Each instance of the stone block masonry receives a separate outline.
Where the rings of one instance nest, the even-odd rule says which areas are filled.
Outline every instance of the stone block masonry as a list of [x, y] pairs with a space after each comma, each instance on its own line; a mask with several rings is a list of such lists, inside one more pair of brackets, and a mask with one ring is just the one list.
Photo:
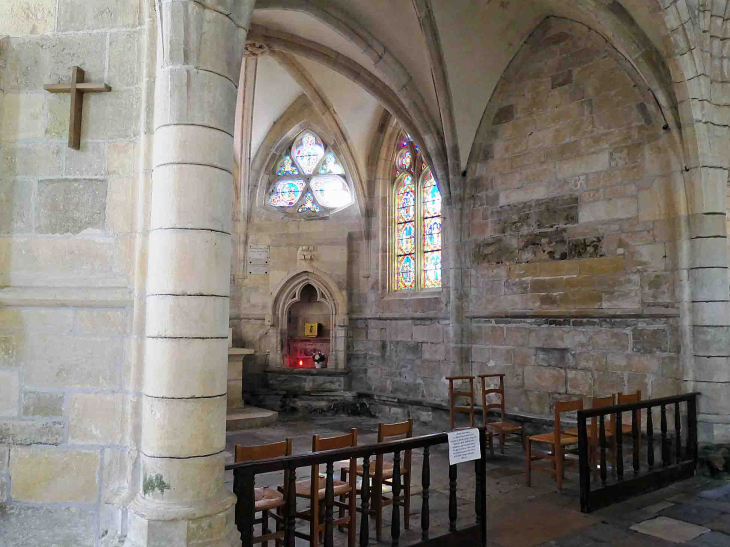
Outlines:
[[[0, 507], [0, 545], [58, 544], [95, 547], [119, 537], [121, 521], [112, 505], [132, 486], [138, 458], [140, 369], [132, 329], [135, 284], [144, 284], [144, 272], [138, 270], [137, 239], [147, 228], [137, 222], [146, 206], [137, 184], [146, 178], [140, 152], [146, 148], [142, 134], [153, 109], [142, 109], [153, 71], [144, 71], [156, 59], [154, 29], [151, 49], [145, 41], [145, 23], [154, 21], [153, 3], [139, 0], [79, 2], [72, 0], [11, 0], [0, 2], [0, 177]], [[114, 90], [105, 97], [85, 96], [80, 151], [67, 148], [70, 96], [46, 93], [43, 84], [67, 82], [75, 65], [84, 69], [88, 83], [108, 82]]]
[[[490, 101], [475, 146], [482, 149], [481, 160], [471, 166], [464, 219], [471, 273], [466, 304], [471, 317], [503, 311], [567, 312], [594, 310], [642, 312], [651, 308], [677, 310], [677, 264], [666, 258], [675, 252], [679, 227], [672, 218], [681, 210], [682, 193], [675, 195], [663, 172], [655, 169], [656, 161], [673, 165], [661, 118], [652, 98], [641, 94], [637, 76], [603, 38], [579, 24], [565, 20], [549, 19], [529, 39], [504, 73]], [[637, 338], [636, 350], [644, 343]]]

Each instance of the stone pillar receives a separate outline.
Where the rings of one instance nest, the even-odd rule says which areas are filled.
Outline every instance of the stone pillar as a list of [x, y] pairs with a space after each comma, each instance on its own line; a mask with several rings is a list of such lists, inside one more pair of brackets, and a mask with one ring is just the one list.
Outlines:
[[[206, 1], [158, 1], [159, 40], [155, 108], [155, 128], [146, 309], [145, 363], [141, 449], [141, 489], [130, 508], [127, 546], [239, 545], [233, 521], [234, 496], [225, 490], [223, 452], [225, 447], [228, 333], [234, 160], [233, 137], [237, 87], [245, 29], [237, 27], [233, 17], [220, 11], [222, 2], [213, 2], [215, 10], [205, 7]], [[237, 2], [238, 16], [242, 13], [241, 4], [248, 6], [244, 19], [249, 22], [254, 0]]]
[[689, 384], [686, 389], [703, 393], [699, 401], [698, 431], [701, 442], [724, 444], [730, 442], [730, 319], [730, 294], [728, 290], [728, 256], [725, 194], [728, 174], [726, 169], [698, 167], [687, 172], [685, 179], [690, 181], [692, 193], [699, 196], [690, 205], [690, 252], [689, 277], [691, 296], [691, 312], [693, 361], [685, 371], [685, 379]]

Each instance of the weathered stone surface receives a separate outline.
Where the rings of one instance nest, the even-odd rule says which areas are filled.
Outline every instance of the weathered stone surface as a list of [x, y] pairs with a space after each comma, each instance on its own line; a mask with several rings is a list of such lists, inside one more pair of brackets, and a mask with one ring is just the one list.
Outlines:
[[[84, 113], [82, 119], [82, 139], [121, 139], [135, 137], [139, 131], [138, 113], [140, 92], [138, 88], [129, 88], [108, 93], [88, 93], [84, 99]], [[124, 116], [120, 116], [119, 112], [126, 112], [131, 114]]]
[[80, 179], [76, 180], [59, 179], [39, 181], [38, 188], [37, 224], [38, 230], [43, 233], [67, 233], [76, 234], [88, 229], [103, 229], [105, 220], [107, 185], [106, 181]]
[[589, 371], [577, 370], [567, 370], [567, 392], [570, 394], [589, 396], [593, 395], [593, 373]]
[[632, 329], [632, 350], [637, 353], [664, 353], [668, 351], [668, 341], [667, 332], [662, 329], [637, 329]]
[[56, 0], [24, 0], [15, 2], [9, 1], [0, 4], [0, 34], [13, 37], [42, 34], [53, 32], [55, 26]]
[[492, 120], [492, 125], [499, 125], [507, 123], [513, 120], [515, 116], [514, 105], [507, 105], [500, 108], [495, 114]]
[[14, 504], [6, 505], [0, 503], [0, 541], [3, 545], [19, 547], [31, 547], [37, 545], [48, 545], [82, 547], [96, 547], [96, 533], [98, 525], [98, 513], [96, 509], [91, 509], [75, 507], [63, 507], [44, 505], [20, 505]]
[[106, 82], [114, 89], [119, 89], [135, 85], [139, 82], [140, 74], [137, 68], [138, 62], [140, 34], [136, 32], [117, 32], [110, 35], [109, 44], [109, 48], [108, 73]]
[[58, 16], [58, 31], [67, 31], [94, 30], [105, 28], [114, 28], [135, 26], [139, 23], [140, 7], [138, 0], [97, 0], [91, 5], [77, 3], [73, 0], [60, 0]]
[[12, 492], [13, 500], [37, 502], [68, 502], [95, 503], [98, 497], [98, 479], [100, 456], [98, 451], [64, 450], [53, 448], [28, 448], [18, 447], [11, 449], [10, 463], [13, 480]]
[[22, 412], [23, 416], [41, 417], [63, 416], [64, 393], [46, 392], [36, 392], [30, 391], [23, 394]]
[[443, 341], [443, 331], [441, 325], [434, 323], [436, 324], [424, 325], [414, 325], [413, 330], [413, 340], [417, 342], [426, 342], [437, 343]]
[[8, 370], [0, 370], [0, 416], [14, 416], [18, 414], [18, 410], [20, 394], [20, 383], [19, 372]]
[[[43, 112], [44, 106], [44, 96], [37, 93], [32, 94], [7, 94], [0, 98], [3, 111], [3, 115], [0, 119], [0, 141], [8, 141], [32, 138], [42, 138], [45, 129]], [[0, 22], [2, 17], [2, 6], [0, 6]]]
[[20, 349], [18, 359], [24, 368], [24, 384], [29, 387], [85, 387], [101, 389], [110, 389], [119, 386], [119, 367], [122, 356], [122, 339], [107, 339], [38, 335], [34, 344], [25, 344]]
[[116, 445], [120, 444], [122, 431], [122, 396], [118, 394], [107, 395], [93, 394], [71, 394], [69, 405], [69, 443], [74, 444], [111, 444]]
[[533, 366], [525, 367], [524, 374], [525, 388], [534, 391], [564, 393], [566, 392], [566, 374], [564, 369], [559, 369], [547, 367]]
[[0, 443], [18, 445], [32, 445], [37, 444], [56, 445], [60, 444], [64, 441], [65, 431], [65, 425], [64, 421], [56, 420], [38, 421], [40, 420], [0, 420]]
[[[42, 90], [43, 84], [69, 82], [71, 77], [71, 66], [83, 66], [87, 82], [98, 82], [103, 77], [106, 46], [106, 34], [101, 33], [85, 34], [84, 35], [60, 34], [29, 39], [9, 39], [4, 48], [7, 69], [0, 71], [0, 88], [7, 93], [15, 93], [19, 91], [35, 91]], [[84, 99], [84, 120], [88, 114], [87, 108], [90, 95], [95, 94], [88, 94]], [[66, 117], [69, 111], [69, 97], [65, 95], [63, 102], [66, 106]], [[99, 95], [112, 95], [115, 93], [104, 93]]]
[[575, 356], [575, 352], [567, 349], [547, 348], [536, 348], [535, 353], [535, 364], [541, 366], [564, 368], [574, 368], [576, 365]]
[[0, 367], [5, 366], [15, 366], [16, 360], [16, 344], [14, 336], [0, 336]]
[[62, 175], [62, 149], [60, 144], [48, 143], [43, 145], [33, 144], [9, 144], [0, 149], [0, 167], [8, 176], [47, 176]]
[[25, 233], [32, 232], [33, 228], [32, 205], [32, 196], [35, 183], [27, 180], [0, 179], [0, 233]]
[[65, 149], [65, 161], [64, 174], [68, 177], [96, 177], [106, 175], [107, 171], [107, 148], [106, 143], [100, 142], [86, 142], [82, 140], [79, 150]]

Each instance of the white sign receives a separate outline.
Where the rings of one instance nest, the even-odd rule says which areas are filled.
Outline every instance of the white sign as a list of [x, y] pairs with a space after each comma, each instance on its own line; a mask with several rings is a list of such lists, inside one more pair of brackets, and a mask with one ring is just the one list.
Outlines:
[[265, 275], [269, 273], [270, 251], [270, 246], [252, 245], [248, 245], [248, 255], [247, 262], [248, 267], [247, 271], [249, 275]]
[[474, 428], [448, 432], [449, 450], [449, 461], [450, 465], [476, 460], [480, 458], [481, 454], [479, 440], [479, 430]]

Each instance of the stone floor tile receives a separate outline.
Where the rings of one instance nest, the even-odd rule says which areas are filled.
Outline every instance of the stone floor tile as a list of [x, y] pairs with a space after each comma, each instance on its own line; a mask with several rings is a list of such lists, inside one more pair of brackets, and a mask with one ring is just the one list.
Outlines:
[[726, 547], [730, 546], [730, 535], [712, 531], [702, 535], [687, 543], [686, 545], [695, 547]]
[[710, 531], [710, 529], [664, 516], [659, 517], [642, 522], [631, 527], [630, 529], [640, 533], [660, 538], [675, 543], [681, 543], [689, 541], [701, 535]]
[[730, 535], [730, 514], [723, 514], [713, 521], [709, 522], [707, 525], [710, 529]]
[[542, 503], [538, 501], [526, 503], [519, 503], [494, 511], [488, 518], [488, 526], [489, 534], [494, 542], [502, 547], [533, 547], [558, 538], [599, 522], [597, 518], [564, 508]]
[[698, 495], [698, 497], [707, 499], [720, 500], [724, 498], [730, 499], [730, 484], [726, 484], [726, 485], [701, 492]]
[[674, 503], [667, 501], [663, 501], [648, 506], [641, 509], [646, 512], [654, 514], [658, 513], [663, 510], [671, 507], [675, 505]]
[[708, 523], [718, 518], [722, 513], [716, 510], [694, 504], [676, 504], [660, 511], [659, 515], [679, 520], [701, 526], [704, 526]]

